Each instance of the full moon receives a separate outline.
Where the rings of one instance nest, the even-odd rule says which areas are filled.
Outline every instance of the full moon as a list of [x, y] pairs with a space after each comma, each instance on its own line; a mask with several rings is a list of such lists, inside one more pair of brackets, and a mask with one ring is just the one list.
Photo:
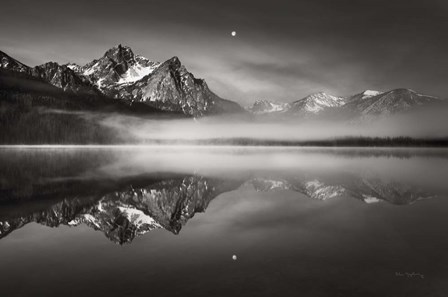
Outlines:
[[232, 31], [231, 34], [233, 37], [236, 36], [236, 31]]

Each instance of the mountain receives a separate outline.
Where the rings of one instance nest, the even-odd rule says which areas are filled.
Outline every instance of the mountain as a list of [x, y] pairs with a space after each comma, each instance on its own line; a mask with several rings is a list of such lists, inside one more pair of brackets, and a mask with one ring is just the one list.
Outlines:
[[82, 94], [101, 94], [85, 77], [79, 76], [71, 69], [64, 65], [60, 65], [54, 62], [49, 62], [32, 68], [12, 58], [6, 54], [0, 51], [1, 64], [0, 65], [4, 76], [7, 72], [18, 73], [22, 79], [28, 77], [32, 80], [37, 80], [48, 83], [64, 91]]
[[16, 60], [4, 53], [0, 51], [0, 68], [4, 70], [7, 70], [15, 72], [24, 73], [26, 74], [30, 73], [30, 67], [27, 66]]
[[204, 80], [195, 78], [176, 57], [162, 63], [151, 61], [141, 56], [135, 55], [129, 47], [119, 45], [107, 51], [102, 57], [82, 66], [71, 63], [61, 65], [52, 61], [35, 67], [30, 67], [0, 51], [0, 136], [0, 143], [5, 144], [94, 144], [127, 143], [137, 141], [129, 134], [117, 133], [116, 129], [101, 124], [101, 118], [105, 114], [123, 114], [142, 117], [150, 116], [154, 119], [196, 117], [226, 113], [238, 113], [244, 111], [237, 103], [220, 98], [210, 90]]
[[366, 90], [362, 92], [345, 98], [345, 103], [355, 102], [359, 102], [366, 99], [382, 94], [382, 92], [373, 90]]
[[323, 92], [312, 94], [302, 99], [292, 102], [289, 112], [295, 114], [317, 114], [329, 108], [339, 107], [344, 105], [345, 101], [343, 97], [339, 97], [327, 94]]
[[124, 84], [128, 84], [137, 81], [150, 74], [160, 65], [160, 63], [151, 61], [139, 55], [134, 55], [133, 51], [129, 47], [120, 45], [118, 46], [107, 50], [103, 57], [96, 59], [89, 63], [83, 66], [79, 66], [75, 64], [66, 65], [81, 75], [88, 78], [91, 82], [95, 84], [99, 89], [107, 94], [114, 95], [116, 89]]
[[61, 89], [64, 91], [69, 92], [80, 94], [87, 94], [98, 95], [102, 94], [98, 90], [89, 80], [82, 76], [77, 75], [73, 70], [65, 65], [60, 65], [54, 62], [49, 62], [42, 65], [37, 66], [31, 69], [31, 75], [49, 83], [52, 85]]
[[67, 65], [81, 76], [87, 78], [93, 84], [105, 95], [117, 99], [121, 99], [132, 103], [139, 102], [164, 111], [180, 112], [195, 117], [213, 114], [244, 111], [237, 103], [220, 98], [210, 90], [204, 80], [195, 78], [193, 74], [187, 71], [186, 67], [181, 64], [180, 60], [176, 56], [162, 63], [151, 61], [144, 57], [134, 54], [130, 47], [119, 45], [110, 49], [102, 57], [82, 66], [71, 64]]
[[247, 108], [248, 111], [256, 115], [271, 114], [300, 115], [316, 115], [329, 108], [340, 107], [345, 103], [345, 98], [330, 95], [320, 91], [319, 93], [311, 94], [299, 100], [297, 100], [291, 103], [281, 103], [264, 100], [256, 100], [253, 105]]
[[71, 63], [60, 65], [54, 62], [50, 62], [31, 68], [10, 57], [4, 53], [0, 51], [1, 69], [7, 72], [27, 75], [31, 79], [37, 79], [50, 84], [64, 91], [80, 95], [87, 94], [96, 95], [123, 101], [128, 105], [139, 103], [160, 111], [180, 113], [190, 116], [198, 117], [213, 114], [240, 112], [244, 111], [237, 103], [220, 98], [209, 89], [205, 81], [197, 78], [184, 67], [176, 56], [163, 63], [155, 62], [133, 53], [132, 49], [126, 46], [119, 45], [108, 50], [102, 57], [82, 66]]
[[192, 116], [201, 116], [209, 114], [213, 114], [239, 112], [244, 111], [237, 103], [220, 98], [210, 90], [204, 80], [195, 78], [192, 74], [188, 72], [177, 57], [173, 58], [163, 63], [150, 75], [132, 84], [127, 85], [120, 89], [118, 96], [130, 100], [144, 103], [153, 106], [162, 110], [179, 111]]
[[[97, 121], [98, 117], [106, 113], [116, 113], [136, 116], [147, 115], [154, 117], [184, 117], [183, 114], [162, 111], [141, 103], [132, 104], [122, 100], [114, 100], [100, 93], [89, 81], [85, 81], [68, 68], [50, 63], [32, 68], [25, 68], [20, 65], [21, 72], [13, 71], [4, 68], [0, 68], [0, 131], [0, 144], [7, 144], [68, 144], [101, 144], [120, 143], [133, 141], [130, 135], [118, 134], [113, 128], [102, 125]], [[87, 112], [94, 117], [86, 117]], [[3, 65], [11, 66], [11, 64], [4, 63]]]
[[435, 97], [421, 94], [409, 89], [397, 89], [370, 96], [364, 96], [360, 98], [356, 98], [349, 101], [343, 108], [354, 111], [358, 114], [365, 116], [366, 115], [385, 115], [408, 111], [415, 108], [441, 102], [443, 101]]
[[275, 103], [264, 100], [258, 100], [250, 107], [246, 109], [256, 115], [268, 114], [295, 117], [304, 117], [334, 114], [350, 115], [354, 117], [379, 116], [389, 115], [409, 111], [421, 107], [446, 102], [433, 96], [423, 95], [409, 89], [395, 89], [387, 92], [382, 92], [371, 90], [367, 90], [354, 95], [342, 97], [330, 95], [323, 92], [316, 93], [291, 103]]

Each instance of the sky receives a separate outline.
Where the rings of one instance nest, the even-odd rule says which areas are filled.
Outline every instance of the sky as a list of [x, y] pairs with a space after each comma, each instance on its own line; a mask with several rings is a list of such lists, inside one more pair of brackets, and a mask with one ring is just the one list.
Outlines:
[[[444, 0], [306, 0], [225, 0], [154, 0], [78, 0], [74, 1], [52, 0], [1, 0], [0, 49], [27, 65], [34, 66], [49, 61], [84, 64], [103, 55], [108, 49], [119, 44], [130, 46], [134, 52], [155, 61], [164, 61], [175, 56], [197, 77], [205, 79], [211, 89], [220, 96], [247, 105], [258, 99], [290, 102], [320, 91], [342, 96], [361, 92], [366, 89], [385, 91], [396, 88], [411, 88], [421, 93], [448, 98], [448, 1]], [[230, 34], [236, 30], [236, 37]]]

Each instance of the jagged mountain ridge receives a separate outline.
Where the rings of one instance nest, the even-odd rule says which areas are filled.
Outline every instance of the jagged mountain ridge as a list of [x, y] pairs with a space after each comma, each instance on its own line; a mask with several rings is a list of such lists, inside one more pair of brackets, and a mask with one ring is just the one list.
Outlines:
[[153, 73], [130, 85], [125, 85], [119, 89], [118, 97], [123, 98], [133, 98], [134, 101], [147, 103], [163, 110], [180, 111], [193, 116], [200, 116], [206, 114], [215, 114], [225, 112], [238, 112], [243, 110], [236, 103], [220, 98], [210, 90], [204, 80], [195, 78], [192, 74], [188, 72], [177, 57], [173, 57], [156, 68]]
[[330, 95], [323, 92], [318, 93], [309, 95], [302, 99], [293, 102], [289, 111], [288, 112], [295, 114], [300, 114], [304, 113], [307, 114], [312, 113], [310, 114], [315, 114], [319, 113], [328, 108], [337, 107], [341, 107], [344, 103], [344, 98]]
[[161, 63], [151, 61], [139, 55], [135, 55], [129, 47], [119, 45], [118, 47], [111, 48], [105, 53], [103, 57], [96, 59], [89, 63], [83, 66], [79, 66], [72, 64], [69, 66], [79, 73], [80, 73], [89, 78], [101, 89], [111, 91], [118, 85], [134, 82], [153, 72]]
[[67, 92], [86, 94], [100, 94], [93, 84], [91, 84], [89, 80], [84, 77], [78, 75], [71, 69], [65, 65], [60, 65], [54, 62], [49, 62], [32, 68], [12, 58], [6, 54], [0, 51], [1, 66], [0, 69], [14, 72], [29, 76], [35, 79], [41, 80], [50, 84]]
[[5, 53], [0, 51], [0, 68], [3, 69], [7, 69], [15, 72], [26, 73], [30, 73], [30, 67], [16, 60]]
[[108, 50], [102, 57], [82, 66], [71, 63], [63, 65], [51, 62], [32, 68], [25, 65], [12, 58], [4, 53], [0, 52], [1, 64], [1, 69], [13, 72], [18, 72], [26, 74], [32, 77], [39, 78], [65, 91], [76, 93], [100, 94], [115, 99], [126, 101], [130, 104], [141, 103], [162, 111], [179, 112], [189, 116], [202, 116], [210, 114], [240, 112], [244, 110], [236, 103], [219, 97], [210, 90], [204, 80], [195, 78], [181, 63], [176, 56], [163, 63], [155, 62], [134, 54], [130, 47], [119, 45]]
[[69, 91], [74, 93], [83, 94], [90, 94], [97, 95], [101, 94], [96, 88], [89, 80], [82, 76], [77, 75], [74, 71], [65, 65], [60, 65], [54, 62], [49, 62], [42, 65], [37, 66], [31, 69], [31, 75], [38, 78], [48, 82], [52, 85], [61, 89], [64, 91]]

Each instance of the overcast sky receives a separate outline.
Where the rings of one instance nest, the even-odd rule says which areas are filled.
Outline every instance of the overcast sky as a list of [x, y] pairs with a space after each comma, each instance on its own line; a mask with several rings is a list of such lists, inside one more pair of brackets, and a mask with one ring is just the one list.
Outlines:
[[[289, 0], [187, 0], [72, 0], [1, 0], [0, 37], [0, 50], [31, 66], [43, 63], [47, 61], [85, 63], [103, 55], [107, 49], [120, 43], [132, 47], [134, 52], [156, 61], [163, 61], [176, 55], [196, 77], [204, 78], [212, 90], [222, 97], [248, 104], [256, 99], [268, 99], [282, 101], [294, 101], [316, 91], [324, 91], [336, 95], [346, 95], [359, 92], [365, 89], [387, 90], [400, 87], [410, 88], [420, 92], [448, 98], [448, 0]], [[238, 33], [235, 37], [230, 36], [233, 29]]]

